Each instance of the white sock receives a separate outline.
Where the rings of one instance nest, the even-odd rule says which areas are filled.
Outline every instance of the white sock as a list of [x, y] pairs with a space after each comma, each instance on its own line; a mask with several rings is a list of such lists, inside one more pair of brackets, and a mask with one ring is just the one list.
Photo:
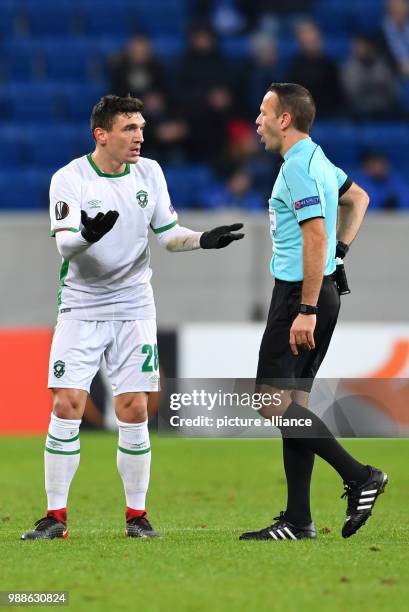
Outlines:
[[79, 464], [80, 454], [79, 427], [82, 419], [76, 420], [61, 419], [52, 413], [47, 437], [44, 455], [45, 465], [45, 485], [48, 502], [48, 510], [66, 508], [69, 489], [71, 482]]
[[146, 494], [148, 489], [150, 473], [151, 453], [148, 426], [148, 421], [141, 423], [127, 423], [116, 420], [119, 428], [119, 439], [117, 455], [117, 462], [118, 470], [122, 478], [124, 486], [127, 507], [139, 510], [145, 510], [146, 504]]

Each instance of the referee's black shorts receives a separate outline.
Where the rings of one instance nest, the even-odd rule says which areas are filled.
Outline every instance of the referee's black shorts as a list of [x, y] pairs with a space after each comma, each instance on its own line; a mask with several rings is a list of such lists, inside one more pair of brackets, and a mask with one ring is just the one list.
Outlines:
[[302, 282], [292, 282], [276, 279], [266, 326], [260, 347], [257, 374], [257, 384], [266, 384], [274, 387], [310, 391], [317, 372], [326, 354], [337, 321], [340, 305], [340, 299], [336, 284], [331, 275], [324, 278], [317, 305], [318, 307], [317, 322], [314, 334], [315, 349], [311, 351], [300, 348], [298, 356], [292, 354], [289, 343], [290, 328], [297, 315], [301, 301]]

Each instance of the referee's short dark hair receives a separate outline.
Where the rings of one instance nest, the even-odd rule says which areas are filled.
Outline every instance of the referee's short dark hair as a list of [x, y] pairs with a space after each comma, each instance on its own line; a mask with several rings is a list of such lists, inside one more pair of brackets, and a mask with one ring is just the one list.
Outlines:
[[140, 99], [129, 96], [121, 97], [114, 95], [105, 95], [95, 105], [92, 110], [91, 117], [91, 129], [92, 135], [97, 127], [102, 128], [108, 131], [112, 129], [115, 116], [122, 113], [132, 114], [133, 113], [142, 112], [143, 107], [143, 103]]
[[316, 110], [315, 103], [311, 94], [306, 88], [300, 85], [292, 83], [272, 83], [268, 90], [276, 93], [279, 101], [279, 110], [280, 114], [287, 111], [291, 114], [293, 126], [299, 131], [305, 133], [309, 133], [316, 114]]

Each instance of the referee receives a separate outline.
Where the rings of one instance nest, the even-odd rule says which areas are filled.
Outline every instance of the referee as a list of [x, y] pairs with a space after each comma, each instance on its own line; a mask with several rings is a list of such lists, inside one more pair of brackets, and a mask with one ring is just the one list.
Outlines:
[[[328, 159], [319, 145], [308, 136], [316, 113], [314, 101], [309, 91], [300, 85], [288, 83], [273, 83], [264, 96], [256, 122], [257, 132], [268, 151], [279, 153], [284, 158], [269, 201], [270, 226], [273, 244], [271, 270], [275, 283], [266, 327], [260, 347], [257, 377], [257, 392], [281, 395], [281, 404], [278, 408], [272, 404], [261, 409], [260, 414], [266, 418], [282, 415], [283, 458], [288, 490], [287, 508], [276, 517], [273, 524], [259, 531], [243, 533], [240, 540], [289, 540], [317, 537], [310, 509], [310, 485], [315, 453], [335, 469], [344, 481], [347, 510], [342, 532], [344, 538], [350, 537], [367, 521], [378, 496], [387, 484], [387, 474], [352, 457], [338, 442], [323, 422], [312, 411], [307, 410], [309, 395], [314, 379], [327, 351], [338, 317], [340, 300], [334, 276], [336, 256], [343, 258], [361, 226], [369, 200], [368, 195]], [[306, 427], [304, 419], [310, 419], [311, 425]]]

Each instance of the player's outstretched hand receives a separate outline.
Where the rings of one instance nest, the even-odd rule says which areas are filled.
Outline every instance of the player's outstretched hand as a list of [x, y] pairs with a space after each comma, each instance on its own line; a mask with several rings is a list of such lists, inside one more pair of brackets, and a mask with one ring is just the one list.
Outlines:
[[242, 239], [245, 235], [242, 233], [233, 233], [243, 228], [243, 223], [237, 223], [229, 226], [223, 226], [217, 227], [209, 231], [203, 233], [200, 239], [200, 246], [204, 249], [216, 249], [223, 248], [229, 245], [231, 242]]
[[89, 217], [87, 213], [82, 210], [81, 213], [81, 219], [83, 226], [81, 233], [84, 238], [89, 242], [94, 243], [98, 241], [113, 228], [119, 216], [119, 212], [111, 210], [106, 213], [99, 212], [94, 218]]

